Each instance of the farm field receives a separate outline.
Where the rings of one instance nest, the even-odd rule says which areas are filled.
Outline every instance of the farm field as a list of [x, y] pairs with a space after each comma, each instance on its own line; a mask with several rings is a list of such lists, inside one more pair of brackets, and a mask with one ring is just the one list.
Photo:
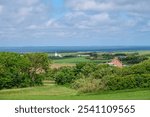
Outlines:
[[91, 60], [87, 59], [84, 57], [74, 57], [72, 58], [67, 58], [61, 59], [57, 59], [52, 62], [57, 63], [75, 63], [73, 64], [77, 63], [88, 62], [99, 63], [103, 63], [108, 61], [106, 60]]
[[52, 68], [57, 68], [55, 69], [62, 67], [69, 66], [70, 67], [74, 66], [79, 63], [92, 63], [90, 62], [98, 64], [102, 63], [106, 63], [109, 61], [107, 60], [93, 60], [87, 59], [84, 57], [74, 57], [72, 58], [65, 58], [53, 60], [53, 62], [50, 67], [50, 68], [54, 69]]
[[49, 85], [47, 85], [39, 87], [21, 88], [19, 89], [13, 89], [1, 90], [0, 93], [0, 100], [141, 100], [141, 99], [145, 100], [149, 100], [150, 98], [150, 89], [135, 89], [116, 91], [111, 91], [103, 92], [95, 94], [78, 94], [77, 91], [74, 90], [63, 86], [60, 86], [53, 84]]
[[58, 69], [58, 68], [67, 66], [70, 67], [76, 66], [76, 64], [72, 63], [54, 63], [50, 65], [50, 68], [55, 69], [55, 68]]

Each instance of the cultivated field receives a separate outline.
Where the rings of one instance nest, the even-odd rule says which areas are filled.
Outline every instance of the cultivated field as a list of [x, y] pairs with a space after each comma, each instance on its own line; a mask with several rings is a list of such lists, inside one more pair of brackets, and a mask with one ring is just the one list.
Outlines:
[[74, 57], [70, 58], [67, 58], [55, 60], [52, 62], [57, 63], [74, 63], [74, 64], [78, 63], [87, 62], [100, 63], [104, 63], [108, 61], [109, 60], [93, 60], [87, 59], [84, 57]]

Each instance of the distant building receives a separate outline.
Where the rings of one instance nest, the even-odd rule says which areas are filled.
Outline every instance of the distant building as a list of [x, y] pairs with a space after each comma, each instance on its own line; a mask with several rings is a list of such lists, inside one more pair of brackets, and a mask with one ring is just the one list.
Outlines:
[[56, 53], [55, 51], [55, 57], [59, 56], [58, 55], [57, 51]]
[[62, 57], [62, 55], [57, 53], [56, 51], [55, 53], [55, 57]]
[[123, 67], [123, 66], [122, 62], [117, 58], [119, 57], [115, 57], [110, 63], [107, 64], [121, 68]]

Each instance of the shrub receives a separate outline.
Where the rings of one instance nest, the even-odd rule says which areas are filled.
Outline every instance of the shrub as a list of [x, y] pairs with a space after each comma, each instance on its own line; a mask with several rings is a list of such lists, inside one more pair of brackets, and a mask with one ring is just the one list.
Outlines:
[[148, 74], [138, 74], [136, 75], [132, 74], [134, 75], [123, 76], [125, 77], [115, 76], [110, 76], [106, 78], [104, 78], [104, 82], [106, 87], [107, 87], [107, 90], [121, 90], [125, 89], [140, 88], [146, 88], [150, 87], [150, 75]]
[[146, 88], [150, 87], [150, 74], [142, 74], [140, 75], [136, 75], [135, 79], [136, 81], [136, 86], [140, 88]]
[[74, 73], [74, 69], [70, 67], [63, 67], [59, 69], [56, 73], [54, 77], [56, 83], [60, 85], [69, 84], [73, 82], [74, 79], [75, 81], [75, 77], [76, 78]]
[[101, 79], [106, 76], [109, 76], [113, 74], [116, 74], [118, 69], [115, 67], [104, 64], [105, 65], [98, 65], [95, 71], [91, 74], [93, 78], [97, 79]]
[[44, 79], [45, 80], [54, 80], [55, 78], [54, 77], [57, 71], [57, 69], [49, 69], [46, 73]]
[[96, 66], [98, 66], [94, 63], [79, 63], [75, 65], [77, 66], [75, 68], [74, 72], [75, 70], [75, 75], [79, 76], [77, 75], [80, 74], [81, 74], [85, 76], [85, 77], [89, 77], [93, 71], [94, 72], [96, 70]]
[[82, 78], [80, 79], [74, 80], [76, 81], [72, 84], [72, 88], [76, 89], [80, 92], [85, 93], [96, 92], [100, 90], [103, 90], [105, 86], [104, 85], [101, 81], [100, 79], [86, 78]]

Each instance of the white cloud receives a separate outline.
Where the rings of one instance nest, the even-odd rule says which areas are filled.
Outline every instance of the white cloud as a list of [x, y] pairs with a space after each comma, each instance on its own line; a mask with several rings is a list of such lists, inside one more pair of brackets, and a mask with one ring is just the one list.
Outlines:
[[98, 14], [91, 16], [91, 20], [98, 22], [106, 22], [110, 21], [110, 18], [108, 13], [101, 13], [99, 14]]
[[[60, 22], [58, 22], [54, 19], [50, 19], [45, 22], [41, 22], [40, 24], [33, 24], [26, 26], [25, 30], [26, 29], [29, 30], [27, 29], [31, 30], [40, 31], [38, 30], [45, 31], [51, 29], [59, 29], [64, 27], [58, 23]], [[42, 33], [39, 34], [46, 34], [42, 32]]]
[[38, 1], [40, 0], [13, 0], [8, 2], [2, 2], [3, 6], [5, 6], [5, 10], [2, 17], [4, 18], [2, 19], [7, 19], [1, 24], [8, 23], [6, 24], [17, 25], [15, 26], [19, 25], [19, 27], [23, 26], [24, 27], [31, 25], [32, 25], [36, 24], [41, 23], [48, 19], [48, 14], [47, 16], [48, 10], [47, 12], [47, 7], [44, 3], [40, 2]]
[[83, 12], [73, 11], [75, 12], [70, 12], [66, 14], [63, 20], [65, 21], [68, 26], [69, 27], [73, 28], [86, 29], [91, 29], [89, 30], [93, 29], [92, 30], [96, 28], [100, 28], [104, 27], [104, 25], [108, 26], [112, 26], [110, 24], [114, 21], [111, 19], [109, 14], [105, 12], [91, 14], [89, 13]]
[[67, 5], [71, 8], [75, 10], [84, 11], [111, 11], [109, 12], [116, 11], [120, 11], [137, 12], [150, 12], [150, 6], [149, 8], [150, 1], [146, 0], [77, 0], [75, 1], [71, 0], [67, 0]]
[[20, 5], [27, 6], [31, 6], [36, 4], [39, 3], [39, 0], [13, 0], [13, 2], [18, 3]]
[[73, 7], [74, 7], [75, 10], [99, 10], [103, 11], [110, 10], [114, 9], [116, 7], [114, 3], [110, 2], [107, 3], [103, 2], [97, 2], [94, 0], [88, 0], [84, 1], [82, 0], [80, 1], [72, 2], [69, 4]]
[[86, 17], [86, 14], [83, 12], [70, 12], [66, 13], [66, 15], [64, 17], [69, 20], [71, 20], [75, 18], [79, 18], [83, 17], [81, 18]]
[[49, 19], [51, 20], [49, 20], [44, 24], [48, 27], [49, 26], [52, 26], [54, 23], [55, 22], [54, 19]]
[[69, 22], [70, 22], [71, 25], [76, 27], [77, 28], [85, 29], [89, 28], [94, 30], [94, 28], [103, 30], [106, 29], [107, 30], [112, 29], [113, 31], [117, 30], [115, 31], [121, 30], [119, 31], [128, 30], [136, 30], [136, 28], [140, 28], [139, 29], [148, 21], [150, 17], [149, 13], [150, 11], [150, 6], [149, 8], [150, 2], [150, 1], [146, 0], [101, 0], [65, 0], [67, 1], [66, 3], [69, 9], [71, 9], [70, 13], [68, 15], [65, 20]]

